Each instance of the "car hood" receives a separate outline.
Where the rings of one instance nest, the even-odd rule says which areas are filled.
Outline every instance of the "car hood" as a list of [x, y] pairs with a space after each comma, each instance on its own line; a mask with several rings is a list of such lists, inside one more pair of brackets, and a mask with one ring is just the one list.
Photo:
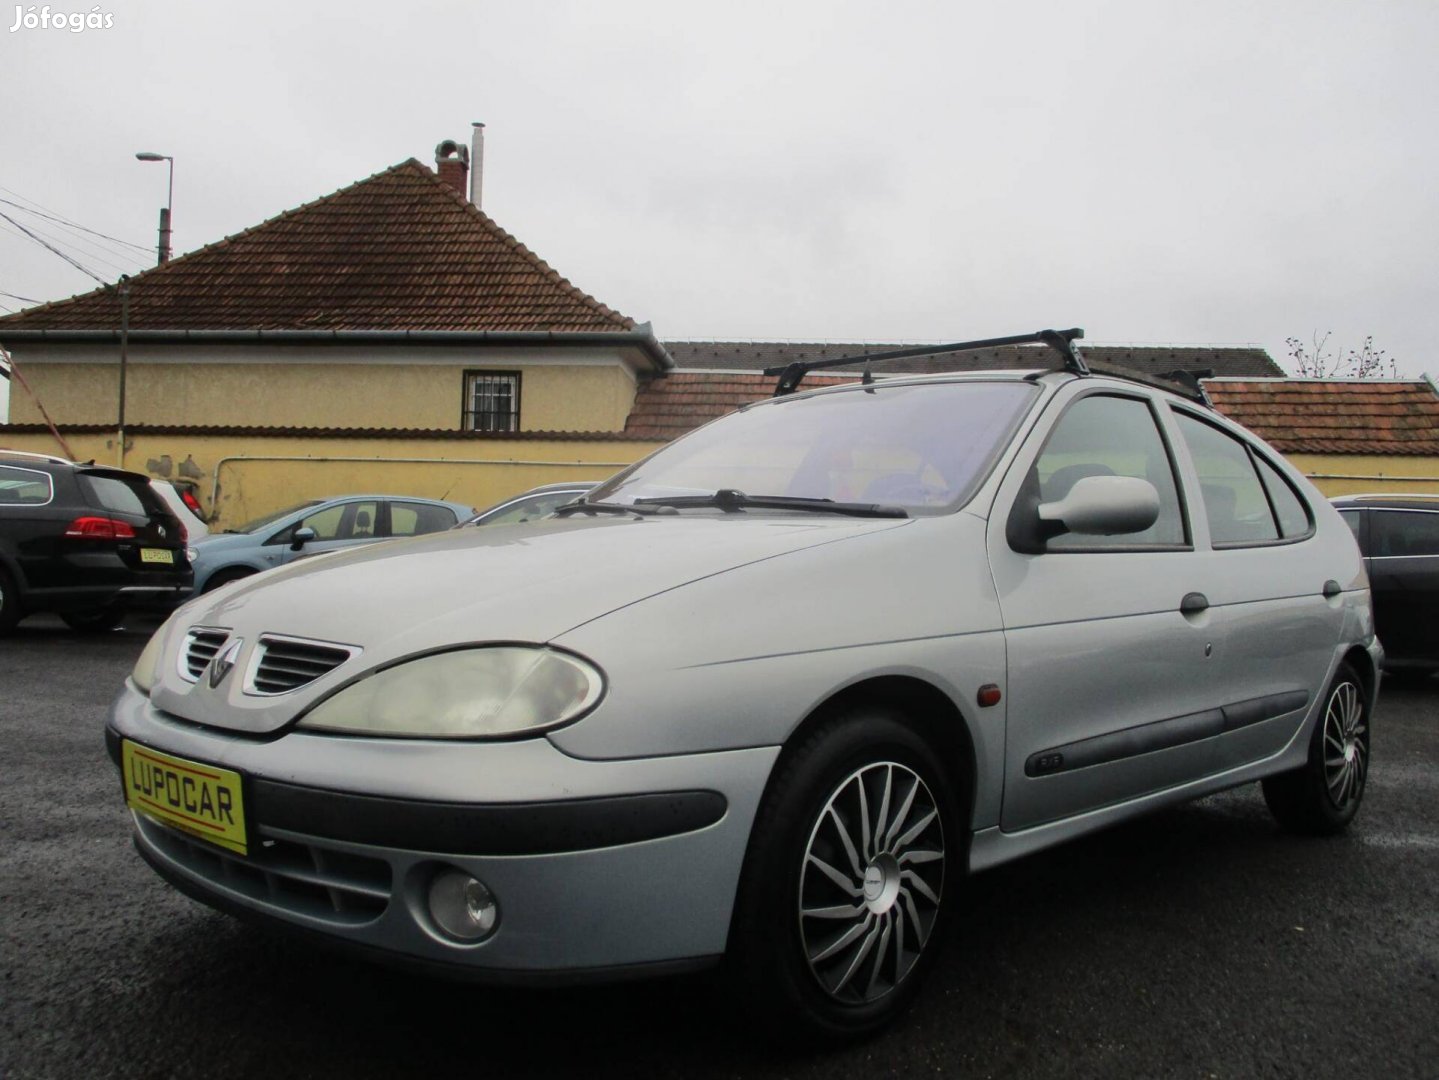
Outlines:
[[353, 646], [362, 652], [311, 685], [273, 698], [244, 692], [244, 677], [224, 680], [218, 688], [181, 678], [178, 658], [166, 666], [153, 695], [157, 707], [197, 722], [255, 732], [273, 731], [344, 679], [402, 657], [463, 643], [505, 641], [546, 642], [611, 612], [695, 581], [780, 555], [903, 526], [906, 520], [867, 520], [814, 515], [685, 515], [642, 518], [572, 518], [448, 531], [409, 540], [387, 542], [304, 561], [223, 588], [192, 601], [173, 618], [164, 652], [173, 658], [190, 626], [220, 628], [245, 641], [234, 662], [244, 672], [260, 634], [275, 634]]

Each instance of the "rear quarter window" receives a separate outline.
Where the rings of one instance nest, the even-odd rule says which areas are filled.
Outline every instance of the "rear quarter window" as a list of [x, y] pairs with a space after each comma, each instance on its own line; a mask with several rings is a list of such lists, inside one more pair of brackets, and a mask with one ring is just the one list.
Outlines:
[[0, 466], [0, 506], [36, 506], [48, 504], [53, 499], [53, 484], [50, 475], [39, 471]]

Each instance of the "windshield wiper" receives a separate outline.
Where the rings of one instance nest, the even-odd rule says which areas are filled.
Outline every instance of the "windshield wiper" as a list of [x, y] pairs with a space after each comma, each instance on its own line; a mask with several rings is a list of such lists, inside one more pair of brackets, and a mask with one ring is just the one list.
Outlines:
[[578, 500], [563, 505], [552, 511], [552, 516], [566, 516], [576, 513], [607, 513], [625, 516], [636, 515], [654, 515], [664, 511], [644, 506]]
[[892, 518], [908, 518], [908, 513], [899, 506], [865, 503], [839, 502], [832, 499], [784, 496], [750, 496], [735, 489], [720, 489], [711, 494], [695, 496], [646, 497], [634, 500], [635, 504], [680, 508], [695, 507], [717, 508], [727, 513], [739, 512], [748, 509], [771, 509], [840, 514], [850, 516]]

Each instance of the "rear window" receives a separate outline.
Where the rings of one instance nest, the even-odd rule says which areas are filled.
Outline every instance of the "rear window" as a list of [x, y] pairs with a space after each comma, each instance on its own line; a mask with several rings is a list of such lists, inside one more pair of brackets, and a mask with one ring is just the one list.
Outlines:
[[80, 474], [80, 480], [91, 505], [116, 513], [145, 517], [168, 514], [146, 483], [137, 480], [133, 481], [117, 477], [95, 474]]

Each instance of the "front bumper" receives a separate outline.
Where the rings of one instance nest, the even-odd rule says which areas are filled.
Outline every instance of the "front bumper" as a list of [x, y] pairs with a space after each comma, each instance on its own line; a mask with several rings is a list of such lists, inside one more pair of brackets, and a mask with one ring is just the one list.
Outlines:
[[[220, 909], [279, 923], [385, 958], [504, 981], [570, 980], [701, 961], [723, 953], [736, 886], [754, 815], [778, 749], [766, 748], [628, 761], [586, 761], [567, 756], [544, 739], [482, 744], [344, 738], [293, 733], [267, 742], [186, 724], [160, 712], [128, 684], [112, 708], [106, 741], [117, 759], [122, 737], [173, 755], [237, 770], [245, 777], [251, 854], [240, 857], [137, 813], [135, 844], [154, 869], [181, 890]], [[480, 880], [496, 898], [501, 916], [493, 934], [479, 943], [458, 943], [435, 926], [428, 913], [427, 888], [436, 873], [453, 867]]]

